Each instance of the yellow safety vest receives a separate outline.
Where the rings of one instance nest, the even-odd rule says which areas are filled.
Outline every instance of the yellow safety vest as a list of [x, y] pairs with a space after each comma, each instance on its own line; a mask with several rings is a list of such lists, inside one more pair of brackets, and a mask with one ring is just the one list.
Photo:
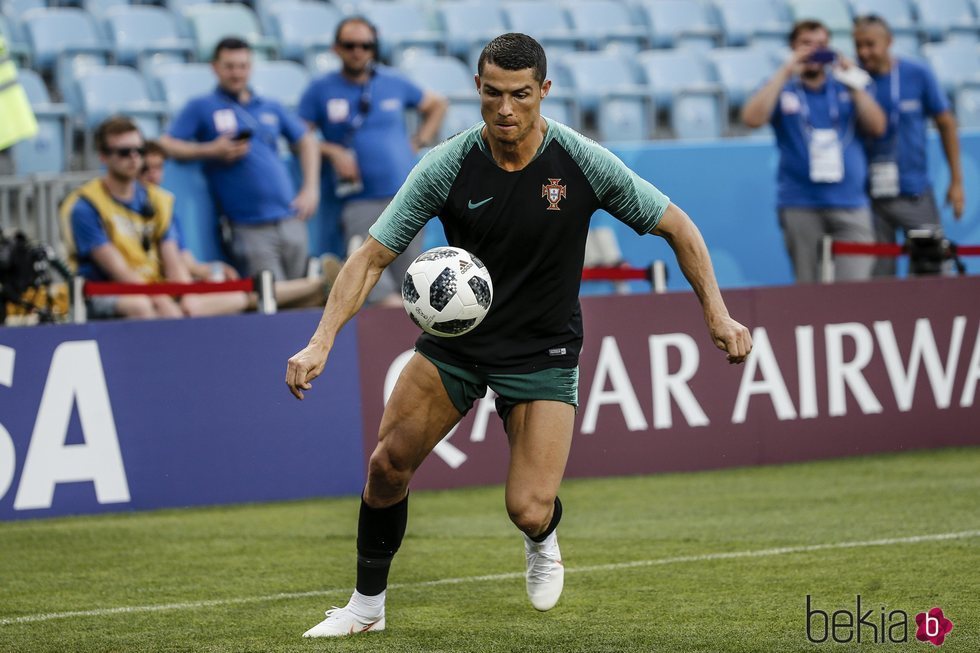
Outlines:
[[140, 274], [146, 282], [164, 280], [159, 249], [159, 245], [172, 223], [174, 196], [166, 190], [151, 184], [145, 184], [149, 205], [153, 210], [152, 216], [145, 216], [129, 209], [112, 197], [100, 177], [88, 182], [71, 193], [61, 206], [60, 213], [62, 232], [72, 268], [77, 270], [78, 258], [71, 227], [71, 214], [78, 200], [83, 197], [96, 209], [109, 240], [120, 252], [130, 268]]
[[26, 94], [17, 79], [17, 71], [2, 35], [0, 35], [0, 151], [5, 149], [20, 141], [34, 137], [37, 133], [38, 129], [37, 123]]

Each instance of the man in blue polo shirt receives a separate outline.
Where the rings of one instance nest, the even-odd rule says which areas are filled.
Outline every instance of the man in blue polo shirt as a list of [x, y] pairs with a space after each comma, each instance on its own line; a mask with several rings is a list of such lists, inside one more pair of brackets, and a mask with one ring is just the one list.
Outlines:
[[[256, 95], [248, 86], [251, 69], [251, 50], [246, 42], [237, 38], [225, 38], [216, 45], [212, 65], [218, 80], [218, 87], [210, 94], [192, 99], [172, 122], [167, 135], [161, 137], [160, 142], [172, 157], [186, 160], [203, 159], [205, 176], [219, 211], [231, 224], [234, 253], [250, 275], [269, 268], [277, 279], [298, 278], [306, 274], [309, 253], [306, 220], [315, 213], [319, 200], [319, 174], [320, 158], [315, 137], [298, 118], [288, 112], [276, 101]], [[278, 154], [278, 138], [282, 135], [297, 149], [303, 177], [302, 189], [296, 194], [287, 167]]]
[[[933, 73], [924, 63], [893, 56], [890, 52], [892, 34], [886, 22], [878, 16], [870, 15], [856, 18], [854, 25], [855, 48], [861, 65], [872, 77], [874, 95], [888, 118], [888, 131], [882, 136], [865, 143], [870, 166], [868, 191], [871, 196], [878, 242], [895, 243], [897, 230], [926, 229], [938, 235], [942, 233], [940, 216], [927, 174], [926, 141], [926, 118], [932, 118], [939, 132], [950, 173], [946, 202], [952, 207], [956, 220], [962, 216], [965, 201], [956, 122], [946, 97]], [[894, 276], [896, 267], [894, 258], [879, 258], [875, 265], [874, 276]]]
[[[324, 176], [344, 203], [340, 217], [348, 253], [357, 249], [367, 236], [368, 230], [402, 185], [415, 162], [418, 149], [433, 144], [448, 105], [444, 98], [422, 89], [397, 71], [376, 63], [377, 33], [373, 25], [361, 17], [348, 17], [336, 27], [334, 49], [342, 61], [342, 69], [313, 81], [303, 94], [298, 109], [298, 114], [321, 132], [320, 151], [334, 174]], [[387, 271], [369, 295], [368, 302], [401, 306], [401, 282], [407, 267], [421, 251], [421, 234]], [[404, 112], [405, 108], [417, 108], [421, 118], [417, 133], [410, 140], [405, 128]]]
[[[829, 48], [829, 30], [819, 21], [805, 20], [795, 24], [789, 38], [792, 53], [784, 65], [745, 103], [741, 120], [750, 127], [757, 128], [768, 122], [773, 126], [780, 155], [777, 181], [779, 218], [797, 282], [814, 282], [820, 279], [820, 244], [826, 234], [837, 240], [871, 243], [874, 239], [871, 214], [865, 188], [867, 164], [862, 142], [865, 136], [877, 137], [884, 133], [886, 126], [885, 114], [863, 87], [868, 75]], [[838, 280], [870, 279], [874, 258], [866, 256], [849, 256], [836, 259], [835, 275]]]

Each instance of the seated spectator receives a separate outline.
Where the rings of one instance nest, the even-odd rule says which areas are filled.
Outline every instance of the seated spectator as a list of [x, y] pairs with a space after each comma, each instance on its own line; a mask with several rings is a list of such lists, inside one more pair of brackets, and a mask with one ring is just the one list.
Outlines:
[[[112, 116], [96, 129], [95, 144], [107, 172], [101, 177], [91, 180], [69, 195], [61, 209], [61, 217], [70, 257], [79, 274], [89, 280], [147, 284], [162, 281], [190, 282], [192, 278], [180, 254], [173, 226], [173, 195], [153, 185], [144, 185], [137, 180], [143, 168], [144, 140], [135, 122], [125, 116]], [[88, 314], [94, 318], [128, 317], [133, 318], [152, 318], [228, 314], [244, 310], [248, 301], [243, 293], [221, 293], [209, 295], [185, 295], [178, 299], [165, 295], [96, 296], [88, 299]]]
[[[326, 300], [327, 295], [340, 270], [341, 260], [335, 256], [326, 253], [321, 259], [321, 276], [279, 281], [274, 282], [274, 295], [279, 308], [322, 307]], [[186, 247], [181, 236], [179, 219], [175, 219], [172, 226], [184, 262], [194, 280], [209, 281], [225, 281], [238, 279], [239, 275], [236, 269], [224, 261], [200, 262], [191, 250]], [[140, 178], [144, 185], [157, 187], [162, 186], [164, 177], [164, 168], [167, 157], [165, 149], [157, 142], [152, 140], [146, 143], [142, 172]], [[258, 305], [258, 295], [254, 293], [248, 293], [247, 308], [254, 311]]]

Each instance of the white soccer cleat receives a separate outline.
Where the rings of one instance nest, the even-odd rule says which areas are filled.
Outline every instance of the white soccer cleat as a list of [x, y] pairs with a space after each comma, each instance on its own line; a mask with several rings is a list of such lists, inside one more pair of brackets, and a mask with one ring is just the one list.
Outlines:
[[526, 587], [528, 596], [534, 608], [540, 611], [547, 611], [554, 607], [562, 593], [564, 578], [564, 569], [555, 532], [542, 543], [535, 543], [525, 535], [526, 571]]
[[347, 607], [340, 608], [336, 607], [325, 612], [326, 618], [303, 634], [304, 638], [329, 637], [342, 637], [361, 633], [383, 631], [385, 627], [385, 619], [384, 612], [376, 619], [365, 619], [356, 615]]

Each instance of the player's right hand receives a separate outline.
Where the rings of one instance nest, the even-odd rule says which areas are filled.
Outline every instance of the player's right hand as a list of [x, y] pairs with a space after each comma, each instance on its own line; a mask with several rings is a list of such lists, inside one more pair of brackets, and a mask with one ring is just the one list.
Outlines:
[[321, 374], [326, 363], [329, 351], [322, 346], [312, 343], [289, 359], [287, 364], [286, 383], [293, 395], [301, 401], [304, 397], [304, 392], [312, 388], [311, 382]]

